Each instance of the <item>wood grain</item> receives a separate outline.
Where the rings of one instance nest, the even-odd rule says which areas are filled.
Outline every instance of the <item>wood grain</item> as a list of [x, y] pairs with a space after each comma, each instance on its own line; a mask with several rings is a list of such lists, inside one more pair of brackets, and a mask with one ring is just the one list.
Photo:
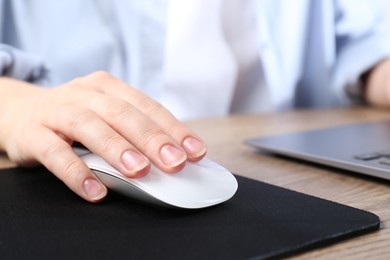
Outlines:
[[278, 157], [273, 157], [260, 153], [242, 142], [247, 138], [261, 136], [267, 136], [303, 130], [315, 129], [351, 123], [383, 120], [390, 119], [390, 114], [387, 110], [363, 108], [356, 108], [347, 109], [313, 110], [306, 110], [260, 115], [239, 115], [223, 118], [211, 118], [188, 122], [187, 125], [197, 132], [208, 144], [208, 157], [218, 162], [237, 174], [304, 193], [373, 212], [381, 218], [382, 222], [380, 231], [367, 235], [352, 239], [327, 247], [305, 253], [293, 258], [306, 259], [390, 259], [390, 182], [373, 178], [365, 177], [358, 174], [319, 165]]

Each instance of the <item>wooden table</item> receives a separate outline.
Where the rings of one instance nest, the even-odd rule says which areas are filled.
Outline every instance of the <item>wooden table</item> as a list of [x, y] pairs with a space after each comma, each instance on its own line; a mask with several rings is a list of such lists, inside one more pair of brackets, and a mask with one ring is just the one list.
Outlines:
[[[374, 178], [366, 177], [340, 170], [294, 160], [290, 160], [269, 156], [259, 153], [254, 149], [243, 144], [243, 140], [250, 137], [265, 136], [346, 124], [351, 123], [390, 119], [390, 111], [377, 109], [361, 108], [353, 108], [349, 109], [307, 110], [258, 115], [237, 115], [224, 118], [210, 118], [187, 122], [187, 124], [205, 140], [209, 147], [208, 158], [216, 161], [235, 173], [247, 177], [348, 205], [375, 213], [381, 218], [382, 222], [380, 231], [349, 240], [330, 246], [301, 254], [296, 258], [309, 259], [338, 259], [342, 258], [359, 259], [390, 259], [390, 189], [390, 182]], [[6, 157], [0, 155], [0, 167], [13, 167]]]
[[265, 136], [346, 124], [358, 122], [390, 119], [390, 111], [364, 108], [354, 108], [350, 109], [308, 110], [249, 116], [233, 116], [225, 118], [212, 118], [193, 121], [187, 124], [205, 139], [209, 149], [208, 157], [227, 167], [231, 171], [240, 175], [308, 194], [373, 212], [382, 219], [381, 231], [349, 240], [327, 247], [302, 254], [297, 257], [304, 259], [338, 259], [342, 258], [357, 259], [390, 259], [390, 182], [373, 178], [365, 177], [344, 171], [316, 165], [295, 160], [288, 160], [261, 154], [251, 147], [243, 144], [243, 140], [249, 137]]

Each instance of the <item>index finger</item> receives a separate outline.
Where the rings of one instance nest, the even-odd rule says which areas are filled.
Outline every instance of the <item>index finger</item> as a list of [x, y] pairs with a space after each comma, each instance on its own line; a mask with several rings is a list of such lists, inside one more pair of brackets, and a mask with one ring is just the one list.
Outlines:
[[85, 81], [89, 81], [86, 85], [91, 86], [94, 90], [111, 96], [126, 101], [146, 115], [158, 125], [179, 144], [183, 147], [187, 155], [188, 160], [193, 161], [197, 161], [203, 158], [206, 154], [207, 148], [202, 139], [192, 131], [186, 127], [183, 123], [176, 119], [172, 113], [166, 109], [160, 104], [147, 96], [140, 91], [128, 85], [122, 81], [105, 72], [96, 72], [80, 80]]

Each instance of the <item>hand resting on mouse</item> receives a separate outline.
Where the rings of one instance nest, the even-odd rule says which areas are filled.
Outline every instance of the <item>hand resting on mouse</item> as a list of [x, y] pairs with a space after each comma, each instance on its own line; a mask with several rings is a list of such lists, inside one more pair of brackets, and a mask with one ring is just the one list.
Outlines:
[[203, 141], [161, 105], [135, 89], [105, 72], [97, 72], [90, 75], [76, 79], [58, 87], [42, 88], [32, 84], [8, 78], [0, 78], [0, 151], [6, 152], [10, 159], [20, 165], [26, 166], [42, 164], [60, 179], [72, 190], [87, 201], [97, 202], [106, 196], [107, 189], [82, 160], [76, 155], [71, 146], [74, 141], [80, 142], [91, 151], [105, 160], [123, 175], [132, 178], [138, 178], [146, 175], [150, 169], [152, 164], [167, 174], [180, 171], [188, 161], [195, 162], [203, 158], [206, 153], [206, 147]]
[[187, 163], [181, 172], [174, 174], [167, 174], [152, 165], [150, 172], [146, 175], [140, 178], [129, 178], [123, 175], [111, 166], [102, 158], [92, 153], [86, 151], [80, 157], [107, 187], [113, 190], [131, 198], [131, 199], [165, 208], [196, 209], [213, 206], [224, 202], [232, 197], [237, 190], [238, 184], [234, 176], [226, 169], [216, 163], [204, 158], [200, 161]]

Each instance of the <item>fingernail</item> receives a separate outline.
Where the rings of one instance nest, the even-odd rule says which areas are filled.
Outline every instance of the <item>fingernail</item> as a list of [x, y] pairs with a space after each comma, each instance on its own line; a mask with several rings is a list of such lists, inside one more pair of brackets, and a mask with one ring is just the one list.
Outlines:
[[136, 152], [132, 150], [127, 150], [129, 151], [124, 152], [122, 156], [122, 164], [124, 165], [125, 169], [131, 173], [135, 173], [143, 169], [147, 166], [149, 165], [149, 161], [143, 156], [137, 152]]
[[162, 160], [165, 165], [171, 167], [175, 167], [179, 165], [185, 161], [186, 159], [186, 155], [185, 153], [174, 146], [172, 145], [166, 145], [164, 146], [163, 146], [160, 152], [160, 155]]
[[107, 191], [106, 187], [96, 180], [92, 178], [89, 178], [85, 180], [83, 186], [84, 190], [90, 200], [97, 201], [105, 197], [107, 193]]
[[198, 157], [206, 153], [207, 148], [206, 147], [204, 143], [195, 138], [191, 137], [188, 137], [184, 140], [183, 145], [183, 146], [188, 155], [192, 158], [194, 157]]

